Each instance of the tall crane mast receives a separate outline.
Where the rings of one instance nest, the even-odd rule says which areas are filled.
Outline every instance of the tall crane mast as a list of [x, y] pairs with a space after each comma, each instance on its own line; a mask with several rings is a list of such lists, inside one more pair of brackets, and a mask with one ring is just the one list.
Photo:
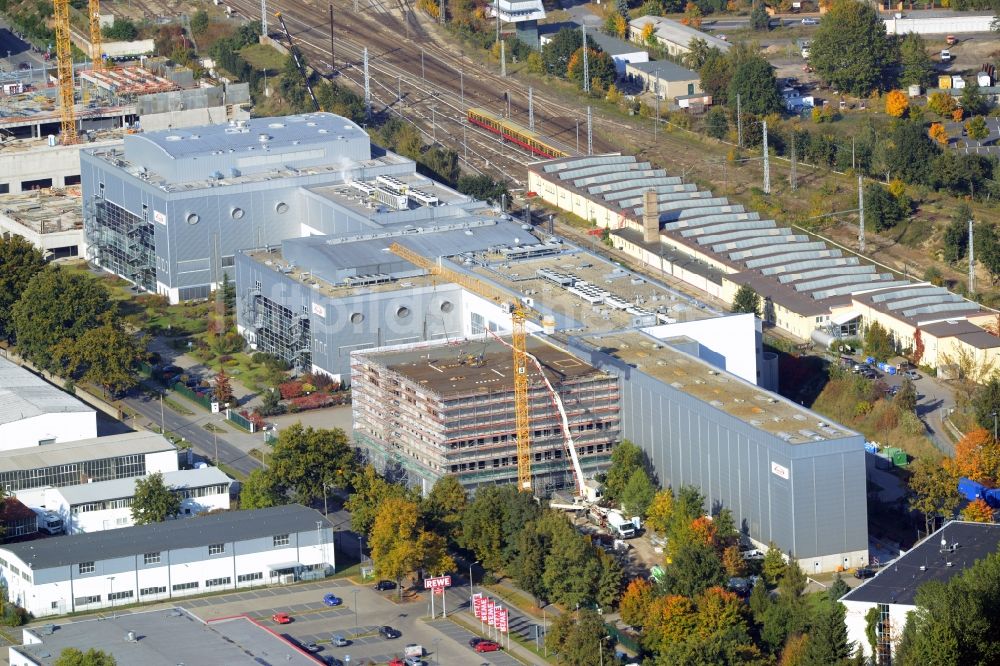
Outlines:
[[290, 52], [294, 60], [296, 65], [303, 77], [308, 92], [316, 110], [320, 110], [320, 105], [309, 82], [308, 74], [294, 45], [292, 37], [285, 24], [281, 12], [276, 12], [275, 15], [278, 20], [287, 40]]
[[507, 293], [466, 274], [446, 268], [440, 261], [436, 262], [398, 243], [392, 243], [389, 250], [398, 256], [431, 274], [458, 285], [500, 306], [511, 315], [512, 337], [510, 345], [494, 334], [501, 343], [511, 348], [513, 355], [516, 433], [518, 468], [518, 489], [523, 492], [532, 492], [531, 469], [530, 422], [527, 365], [530, 360], [538, 371], [561, 418], [564, 442], [570, 453], [578, 493], [581, 497], [584, 489], [582, 471], [572, 438], [567, 414], [561, 399], [544, 373], [538, 359], [528, 352], [526, 346], [526, 322], [529, 317], [536, 318], [538, 313], [511, 298]]
[[57, 57], [57, 68], [60, 104], [61, 138], [63, 145], [69, 145], [77, 143], [78, 139], [75, 111], [74, 78], [72, 48], [70, 36], [69, 0], [53, 0], [55, 36]]
[[102, 37], [100, 22], [100, 0], [89, 0], [88, 10], [91, 48], [91, 57], [94, 70], [99, 71], [104, 68], [103, 58]]

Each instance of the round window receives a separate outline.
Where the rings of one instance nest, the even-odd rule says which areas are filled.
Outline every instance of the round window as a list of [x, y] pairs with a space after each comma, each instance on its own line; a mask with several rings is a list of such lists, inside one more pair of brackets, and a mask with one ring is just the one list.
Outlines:
[[352, 324], [359, 324], [363, 322], [365, 317], [362, 313], [356, 312], [351, 315], [350, 320]]
[[451, 301], [445, 301], [440, 304], [440, 309], [442, 312], [449, 313], [453, 310], [453, 305]]
[[242, 208], [234, 207], [231, 211], [231, 217], [236, 220], [243, 219], [245, 212]]
[[407, 318], [410, 314], [409, 308], [405, 306], [400, 306], [396, 312], [396, 316], [401, 319]]
[[283, 202], [278, 202], [275, 206], [275, 211], [279, 214], [283, 214], [287, 212], [289, 207], [287, 203]]
[[193, 225], [197, 224], [200, 220], [200, 216], [196, 213], [191, 212], [186, 215], [186, 220], [188, 224]]

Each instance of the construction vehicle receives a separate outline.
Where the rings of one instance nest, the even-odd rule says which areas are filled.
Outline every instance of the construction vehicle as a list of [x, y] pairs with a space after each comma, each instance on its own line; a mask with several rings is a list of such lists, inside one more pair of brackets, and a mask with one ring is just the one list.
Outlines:
[[60, 104], [61, 139], [62, 145], [70, 145], [78, 143], [78, 136], [76, 127], [73, 58], [70, 33], [69, 0], [53, 0], [54, 13], [53, 18], [57, 56], [57, 70]]
[[567, 414], [561, 399], [546, 376], [538, 359], [526, 351], [526, 320], [530, 318], [537, 321], [541, 319], [540, 315], [529, 306], [511, 298], [506, 292], [489, 285], [474, 277], [445, 267], [440, 259], [434, 261], [398, 243], [392, 243], [389, 248], [392, 253], [435, 276], [456, 284], [500, 306], [511, 318], [512, 339], [510, 343], [491, 331], [500, 342], [512, 350], [514, 365], [514, 381], [516, 436], [518, 466], [518, 490], [532, 493], [528, 382], [527, 367], [529, 359], [536, 368], [557, 410], [560, 414], [564, 443], [570, 455], [577, 489], [576, 498], [580, 499], [586, 491], [582, 471], [572, 437]]
[[616, 535], [623, 539], [634, 538], [637, 534], [638, 528], [634, 520], [626, 519], [620, 512], [615, 510], [608, 511], [606, 518], [608, 526]]
[[307, 90], [316, 110], [320, 110], [320, 106], [309, 81], [309, 77], [298, 51], [294, 44], [290, 33], [287, 28], [282, 16], [281, 12], [276, 12], [275, 15], [279, 22], [288, 43], [289, 51], [292, 56], [297, 67], [303, 77]]

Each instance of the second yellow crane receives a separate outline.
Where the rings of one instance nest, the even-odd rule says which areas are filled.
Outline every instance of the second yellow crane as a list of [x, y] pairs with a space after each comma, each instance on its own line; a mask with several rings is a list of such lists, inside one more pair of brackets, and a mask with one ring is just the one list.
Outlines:
[[89, 0], [88, 10], [91, 47], [91, 56], [93, 69], [99, 71], [103, 69], [102, 35], [100, 23], [100, 0]]

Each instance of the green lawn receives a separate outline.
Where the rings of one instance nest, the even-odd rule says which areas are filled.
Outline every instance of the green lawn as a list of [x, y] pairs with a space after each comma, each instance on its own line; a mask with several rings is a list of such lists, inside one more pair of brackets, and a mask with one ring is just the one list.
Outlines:
[[260, 44], [253, 44], [240, 49], [240, 55], [254, 68], [260, 70], [266, 70], [270, 72], [277, 71], [283, 68], [287, 57], [281, 53], [270, 45]]

